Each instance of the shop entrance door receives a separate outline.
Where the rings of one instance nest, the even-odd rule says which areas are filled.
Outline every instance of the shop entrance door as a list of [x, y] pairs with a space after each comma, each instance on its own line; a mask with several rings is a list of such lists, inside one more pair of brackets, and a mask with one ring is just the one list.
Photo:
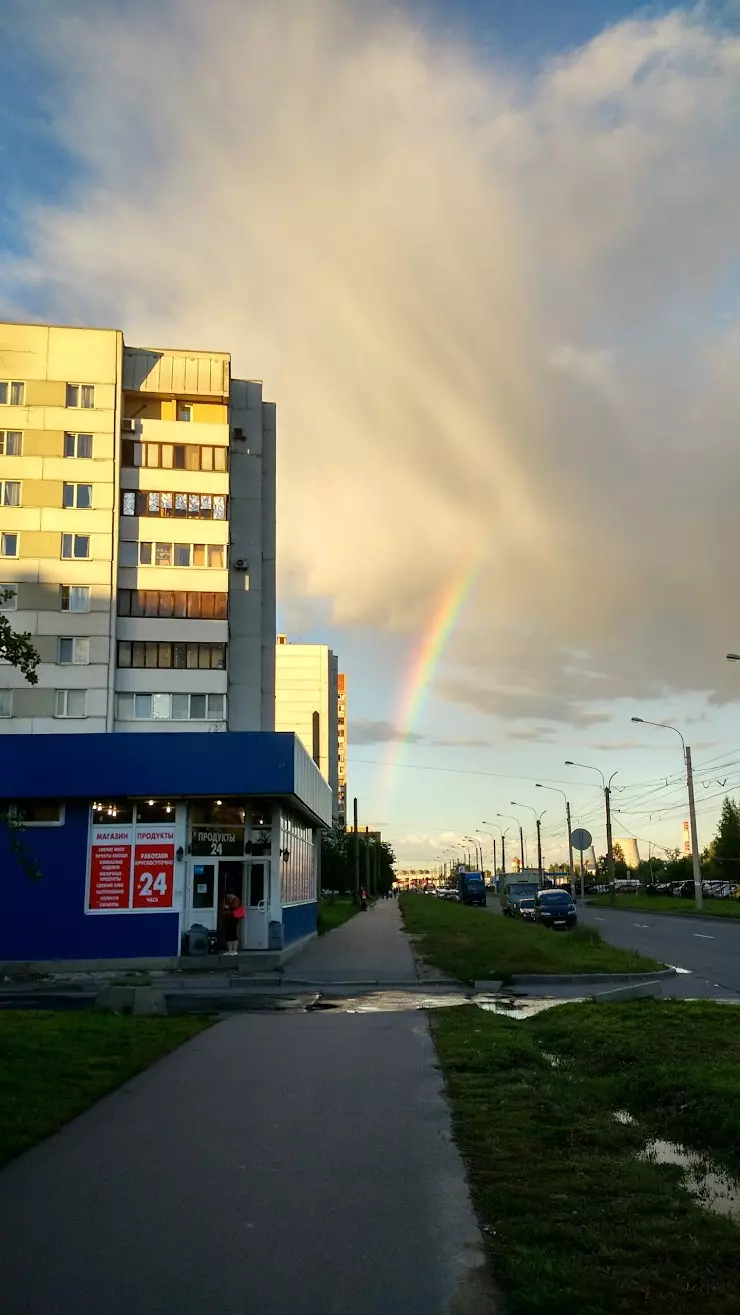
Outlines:
[[[219, 941], [221, 945], [225, 944], [223, 904], [227, 894], [235, 894], [241, 903], [245, 903], [244, 886], [244, 863], [239, 860], [230, 860], [220, 859], [218, 863], [218, 887], [217, 906]], [[238, 944], [240, 949], [244, 948], [245, 941], [244, 930], [245, 920], [242, 919], [237, 925], [238, 929]]]
[[246, 923], [244, 931], [244, 948], [254, 950], [268, 949], [268, 882], [269, 866], [267, 862], [255, 860], [247, 863], [246, 886]]

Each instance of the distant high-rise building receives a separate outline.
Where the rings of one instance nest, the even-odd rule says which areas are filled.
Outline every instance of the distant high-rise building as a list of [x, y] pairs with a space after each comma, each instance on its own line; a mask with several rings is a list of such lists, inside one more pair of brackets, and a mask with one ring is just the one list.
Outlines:
[[292, 644], [285, 635], [278, 635], [275, 653], [275, 730], [292, 731], [298, 736], [332, 789], [333, 803], [333, 821], [338, 822], [339, 800], [338, 659], [327, 645]]
[[337, 821], [340, 826], [346, 827], [347, 823], [347, 733], [346, 718], [347, 714], [346, 703], [346, 677], [345, 673], [339, 673], [337, 679], [338, 717], [338, 777], [337, 800]]

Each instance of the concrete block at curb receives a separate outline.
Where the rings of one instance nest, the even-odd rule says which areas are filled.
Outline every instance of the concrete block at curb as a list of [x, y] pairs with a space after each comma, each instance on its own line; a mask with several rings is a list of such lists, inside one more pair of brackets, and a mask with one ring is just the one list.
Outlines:
[[133, 1011], [134, 1016], [167, 1016], [167, 1002], [164, 992], [157, 987], [144, 986], [134, 988]]
[[507, 986], [536, 986], [580, 984], [585, 987], [598, 983], [611, 984], [615, 986], [637, 984], [649, 981], [660, 981], [677, 976], [674, 966], [651, 972], [640, 973], [546, 974], [514, 974], [507, 979]]
[[478, 980], [473, 983], [474, 989], [479, 992], [492, 993], [497, 993], [502, 990], [503, 981], [485, 980]]
[[94, 1004], [94, 1009], [103, 1012], [119, 1013], [130, 1012], [133, 1008], [135, 987], [110, 984], [102, 989], [95, 999]]
[[646, 997], [655, 997], [661, 994], [661, 982], [654, 980], [621, 987], [601, 992], [596, 992], [590, 998], [593, 1003], [607, 1003]]

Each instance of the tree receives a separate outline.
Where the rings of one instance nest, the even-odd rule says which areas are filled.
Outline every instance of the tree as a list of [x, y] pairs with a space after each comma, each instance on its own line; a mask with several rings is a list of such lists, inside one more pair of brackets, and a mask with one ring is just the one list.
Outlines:
[[[0, 659], [19, 669], [30, 684], [38, 684], [38, 675], [36, 669], [41, 659], [33, 646], [31, 634], [27, 632], [17, 632], [13, 629], [6, 615], [0, 614]], [[14, 591], [8, 588], [0, 590], [0, 603], [9, 602], [14, 596]]]
[[712, 845], [711, 863], [717, 878], [735, 881], [740, 877], [740, 808], [736, 802], [728, 797], [725, 797], [716, 833]]

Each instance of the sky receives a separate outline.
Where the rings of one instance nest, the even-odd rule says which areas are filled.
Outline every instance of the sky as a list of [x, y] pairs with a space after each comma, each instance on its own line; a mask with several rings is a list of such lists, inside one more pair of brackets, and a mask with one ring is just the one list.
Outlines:
[[679, 737], [629, 720], [634, 715], [679, 726], [694, 749], [700, 844], [710, 840], [723, 795], [740, 786], [740, 671], [724, 660], [739, 645], [737, 484], [740, 257], [740, 5], [635, 6], [611, 0], [457, 0], [218, 0], [206, 7], [197, 0], [5, 0], [10, 40], [0, 42], [0, 317], [120, 326], [129, 342], [230, 350], [235, 374], [263, 379], [265, 396], [278, 404], [279, 625], [294, 641], [330, 643], [348, 676], [350, 797], [357, 794], [361, 824], [380, 825], [405, 865], [448, 860], [466, 835], [532, 823], [541, 808], [546, 862], [565, 854], [564, 798], [604, 850], [599, 770], [614, 778], [615, 835], [637, 835], [642, 849], [680, 846], [686, 813]]

